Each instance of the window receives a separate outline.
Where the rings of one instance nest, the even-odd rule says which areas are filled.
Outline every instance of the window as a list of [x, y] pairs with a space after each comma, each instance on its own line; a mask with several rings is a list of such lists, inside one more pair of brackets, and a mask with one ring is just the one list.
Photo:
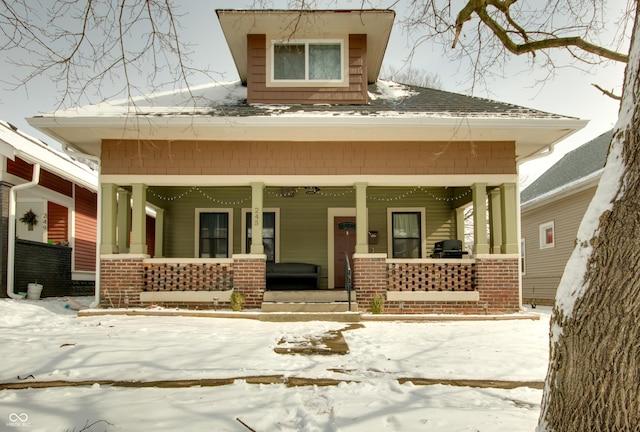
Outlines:
[[540, 249], [551, 248], [555, 247], [555, 242], [554, 221], [539, 225], [540, 245]]
[[423, 258], [422, 248], [423, 228], [423, 213], [419, 211], [391, 211], [391, 236], [392, 240], [391, 245], [393, 258]]
[[274, 42], [272, 46], [272, 73], [273, 81], [329, 81], [334, 82], [343, 80], [343, 46], [342, 41], [293, 41], [289, 42]]
[[[276, 212], [263, 212], [263, 238], [264, 252], [267, 257], [267, 262], [276, 262]], [[245, 252], [251, 251], [252, 235], [251, 221], [252, 215], [248, 210], [245, 216], [245, 235], [246, 239], [245, 244]]]
[[196, 256], [200, 258], [229, 258], [232, 250], [231, 244], [232, 224], [231, 210], [211, 209], [196, 209], [197, 245]]

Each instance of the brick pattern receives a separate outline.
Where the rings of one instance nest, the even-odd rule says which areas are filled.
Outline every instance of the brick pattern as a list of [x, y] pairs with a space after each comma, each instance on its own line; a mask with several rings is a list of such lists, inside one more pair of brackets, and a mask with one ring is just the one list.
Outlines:
[[101, 293], [100, 298], [100, 305], [103, 307], [122, 308], [129, 307], [139, 307], [143, 306], [140, 301], [140, 293], [144, 288], [144, 267], [142, 258], [128, 258], [101, 258], [101, 262], [100, 275], [101, 279], [100, 284]]
[[467, 142], [406, 141], [372, 142], [345, 141], [341, 142], [316, 141], [312, 142], [291, 142], [283, 141], [263, 142], [255, 141], [168, 141], [102, 140], [102, 174], [109, 175], [127, 174], [172, 175], [394, 175], [516, 174], [514, 142], [482, 142], [472, 149]]
[[14, 279], [14, 292], [26, 292], [28, 283], [38, 282], [43, 285], [42, 297], [60, 296], [71, 295], [73, 291], [71, 271], [71, 257], [72, 249], [68, 247], [25, 240], [17, 238], [15, 246]]
[[518, 258], [476, 258], [477, 276], [477, 284], [480, 295], [480, 303], [487, 306], [487, 313], [513, 313], [518, 311], [520, 306], [519, 291], [519, 267], [520, 263]]
[[245, 308], [260, 308], [262, 303], [264, 294], [266, 287], [266, 258], [260, 258], [246, 257], [238, 258], [234, 257], [234, 290], [245, 294]]
[[389, 263], [387, 267], [387, 272], [388, 290], [393, 291], [473, 291], [475, 288], [475, 263], [419, 263], [415, 264], [403, 263]]
[[233, 265], [228, 263], [196, 263], [176, 264], [166, 263], [158, 264], [146, 263], [144, 266], [144, 291], [198, 291], [229, 290], [233, 288]]
[[353, 262], [353, 288], [356, 294], [356, 300], [361, 310], [370, 310], [371, 302], [376, 295], [385, 296], [387, 288], [387, 282], [386, 277], [387, 273], [386, 264], [386, 258], [379, 257], [369, 258], [354, 257]]

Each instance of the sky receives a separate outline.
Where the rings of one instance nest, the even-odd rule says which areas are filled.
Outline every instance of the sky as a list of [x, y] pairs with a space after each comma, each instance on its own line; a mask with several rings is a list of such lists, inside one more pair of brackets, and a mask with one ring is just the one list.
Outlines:
[[[619, 103], [603, 95], [590, 84], [597, 83], [602, 87], [620, 94], [624, 69], [622, 65], [614, 64], [592, 68], [588, 73], [572, 68], [564, 67], [556, 69], [554, 76], [548, 76], [542, 67], [536, 66], [544, 60], [537, 57], [533, 65], [530, 57], [513, 57], [505, 64], [500, 65], [506, 76], [489, 78], [487, 87], [475, 86], [473, 95], [533, 108], [545, 111], [590, 120], [586, 128], [558, 144], [553, 154], [537, 161], [523, 164], [520, 168], [525, 186], [567, 152], [613, 127], [617, 118]], [[183, 39], [191, 45], [193, 53], [190, 57], [195, 67], [213, 70], [218, 81], [237, 81], [234, 64], [215, 15], [215, 9], [250, 7], [254, 2], [225, 0], [191, 0], [180, 4]], [[6, 81], [15, 82], [23, 72], [11, 65], [5, 52], [0, 52], [0, 61], [3, 66], [0, 72], [0, 119], [9, 122], [28, 134], [35, 136], [56, 147], [55, 142], [29, 126], [24, 119], [42, 112], [50, 112], [56, 109], [60, 95], [60, 86], [47, 77], [42, 77], [30, 82], [27, 88], [15, 88]], [[412, 67], [437, 76], [444, 90], [468, 94], [471, 87], [469, 75], [464, 65], [450, 59], [451, 48], [432, 44], [423, 44], [416, 48], [411, 62]], [[380, 1], [370, 2], [372, 6], [388, 6], [394, 3], [397, 17], [382, 67], [402, 68], [406, 64], [418, 32], [408, 33], [400, 23], [404, 13], [404, 2]], [[361, 0], [326, 1], [326, 8], [360, 8]], [[627, 0], [612, 0], [606, 3], [614, 9], [622, 6]], [[560, 54], [553, 58], [560, 64], [567, 60], [567, 56]], [[207, 82], [208, 78], [201, 76], [191, 83], [195, 85]], [[274, 7], [282, 7], [277, 2]], [[607, 38], [603, 35], [603, 43]]]

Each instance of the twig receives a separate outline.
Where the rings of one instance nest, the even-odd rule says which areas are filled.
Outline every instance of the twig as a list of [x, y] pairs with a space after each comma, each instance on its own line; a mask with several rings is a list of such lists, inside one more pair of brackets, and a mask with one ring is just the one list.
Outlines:
[[244, 426], [249, 430], [253, 432], [256, 432], [256, 430], [252, 428], [245, 423], [238, 417], [236, 417], [236, 420]]

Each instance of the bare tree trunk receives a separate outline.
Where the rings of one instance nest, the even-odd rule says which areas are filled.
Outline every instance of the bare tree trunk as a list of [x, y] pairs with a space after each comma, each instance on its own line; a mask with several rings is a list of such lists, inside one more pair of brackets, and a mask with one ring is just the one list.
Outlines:
[[551, 355], [538, 431], [570, 432], [575, 431], [640, 431], [640, 153], [640, 36], [637, 15], [625, 78], [625, 85], [619, 120], [615, 130], [606, 167], [596, 195], [582, 223], [578, 237], [578, 242], [561, 281], [551, 322]]

